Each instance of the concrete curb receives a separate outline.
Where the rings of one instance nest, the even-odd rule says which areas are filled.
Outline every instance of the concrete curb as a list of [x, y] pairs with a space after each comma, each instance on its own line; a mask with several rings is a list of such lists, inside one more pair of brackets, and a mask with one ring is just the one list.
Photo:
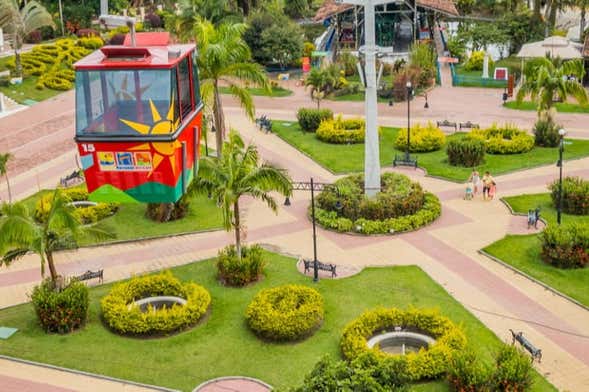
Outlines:
[[153, 390], [153, 391], [168, 392], [180, 392], [179, 390], [147, 384], [126, 380], [88, 372], [72, 369], [57, 366], [38, 362], [21, 359], [0, 354], [0, 359], [2, 359], [18, 363], [46, 368], [50, 369], [74, 374], [98, 379], [120, 383], [124, 385], [132, 385]]
[[266, 383], [260, 380], [254, 378], [243, 376], [227, 376], [225, 377], [220, 377], [206, 381], [200, 384], [194, 388], [192, 392], [197, 392], [208, 385], [220, 381], [229, 380], [246, 380], [260, 385], [266, 388], [271, 391], [273, 387]]

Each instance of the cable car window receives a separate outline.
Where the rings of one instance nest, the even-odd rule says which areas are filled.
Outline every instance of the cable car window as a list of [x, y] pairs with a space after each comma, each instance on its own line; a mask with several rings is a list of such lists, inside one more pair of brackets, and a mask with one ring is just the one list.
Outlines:
[[78, 136], [88, 135], [97, 136], [141, 136], [155, 134], [170, 134], [176, 131], [179, 118], [177, 91], [175, 70], [165, 69], [144, 69], [140, 70], [126, 70], [76, 71], [76, 130]]
[[180, 100], [180, 104], [182, 116], [183, 120], [192, 110], [192, 103], [190, 85], [190, 80], [188, 59], [186, 56], [180, 63], [178, 67], [179, 88]]
[[193, 51], [192, 59], [193, 75], [193, 87], [194, 99], [195, 107], [199, 106], [200, 100], [200, 90], [198, 73], [197, 52]]

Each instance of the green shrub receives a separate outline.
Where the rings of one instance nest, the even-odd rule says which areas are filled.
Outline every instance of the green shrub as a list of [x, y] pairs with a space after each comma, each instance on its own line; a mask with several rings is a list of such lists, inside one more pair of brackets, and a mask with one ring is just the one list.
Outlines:
[[87, 49], [94, 50], [101, 48], [104, 44], [104, 41], [99, 37], [94, 36], [94, 37], [81, 38], [77, 41], [77, 45], [83, 47]]
[[343, 119], [340, 115], [335, 119], [322, 121], [316, 131], [316, 135], [319, 140], [327, 143], [338, 144], [363, 143], [365, 136], [365, 121], [362, 119]]
[[[84, 224], [90, 224], [95, 223], [116, 213], [119, 207], [118, 203], [99, 203], [95, 206], [91, 206], [75, 208], [74, 215]], [[40, 222], [44, 222], [48, 215], [52, 204], [54, 193], [51, 192], [44, 195], [37, 201], [35, 209], [35, 219]], [[88, 201], [88, 193], [85, 188], [77, 187], [60, 190], [61, 194], [70, 202], [84, 201]]]
[[490, 382], [493, 376], [492, 369], [485, 363], [478, 360], [475, 353], [470, 350], [464, 350], [453, 355], [448, 370], [448, 381], [453, 390], [459, 392], [491, 392]]
[[[155, 275], [135, 277], [126, 282], [118, 284], [112, 288], [108, 295], [102, 298], [101, 305], [104, 320], [108, 327], [121, 334], [138, 335], [164, 335], [182, 330], [197, 323], [207, 310], [211, 302], [211, 296], [205, 288], [192, 282], [182, 283], [168, 271]], [[183, 298], [188, 302], [182, 306], [176, 305], [155, 310], [151, 308], [144, 312], [137, 306], [130, 305], [135, 301], [154, 296], [174, 296]]]
[[146, 211], [146, 216], [150, 219], [157, 222], [168, 222], [178, 220], [184, 218], [188, 214], [190, 205], [188, 198], [184, 196], [174, 203], [148, 203]]
[[[589, 181], [583, 179], [579, 177], [567, 177], [563, 179], [562, 186], [562, 210], [566, 213], [576, 215], [589, 215]], [[549, 187], [553, 204], [557, 209], [559, 200], [559, 180], [555, 180]]]
[[297, 113], [297, 118], [299, 125], [304, 132], [315, 132], [319, 126], [322, 121], [327, 120], [333, 119], [333, 112], [329, 109], [322, 109], [300, 108]]
[[491, 127], [484, 130], [476, 129], [470, 132], [466, 137], [470, 139], [480, 140], [485, 142], [485, 152], [492, 154], [497, 154], [501, 155], [508, 154], [517, 154], [530, 151], [534, 146], [534, 137], [530, 136], [526, 132], [519, 129], [514, 125], [510, 124], [506, 124], [501, 127], [494, 123]]
[[448, 163], [453, 166], [474, 167], [483, 163], [485, 155], [485, 143], [481, 140], [469, 138], [460, 138], [458, 139], [453, 139], [449, 141], [446, 151], [448, 159]]
[[559, 145], [560, 139], [559, 130], [561, 126], [556, 124], [550, 120], [538, 120], [535, 124], [533, 130], [535, 137], [535, 145], [545, 147], [555, 147]]
[[586, 266], [589, 262], [589, 224], [583, 223], [572, 223], [564, 225], [550, 225], [541, 233], [542, 249], [541, 256], [545, 262], [559, 268], [581, 268]]
[[319, 292], [314, 289], [300, 285], [285, 285], [260, 291], [248, 306], [246, 312], [246, 319], [249, 326], [256, 334], [263, 338], [276, 341], [291, 341], [300, 339], [308, 336], [318, 328], [324, 318], [324, 309], [323, 300]]
[[31, 297], [32, 303], [42, 328], [47, 332], [53, 332], [62, 334], [71, 332], [76, 329], [80, 328], [85, 322], [87, 318], [89, 303], [89, 297], [88, 288], [82, 283], [75, 281], [70, 282], [65, 288], [58, 290], [50, 279], [46, 279], [39, 285], [34, 287]]
[[241, 252], [241, 259], [238, 259], [236, 249], [234, 245], [230, 245], [220, 250], [218, 254], [216, 263], [219, 279], [229, 286], [243, 286], [249, 283], [257, 281], [263, 273], [266, 262], [263, 250], [258, 244], [248, 247], [242, 245]]
[[[468, 71], [479, 71], [483, 70], [484, 61], [485, 53], [484, 51], [476, 51], [472, 52], [464, 67]], [[494, 65], [494, 61], [489, 57], [489, 71], [493, 70]]]
[[[446, 141], [446, 136], [441, 130], [429, 121], [426, 125], [416, 124], [410, 128], [410, 152], [429, 152], [438, 150], [443, 147]], [[395, 143], [395, 148], [399, 150], [405, 151], [407, 147], [407, 129], [405, 128], [399, 131]]]
[[496, 370], [494, 376], [494, 391], [515, 392], [522, 392], [528, 390], [532, 384], [532, 376], [533, 368], [529, 359], [521, 350], [514, 346], [504, 344], [496, 359]]
[[[455, 353], [460, 351], [466, 346], [466, 338], [462, 330], [449, 319], [439, 314], [438, 310], [412, 308], [408, 310], [378, 308], [366, 312], [348, 324], [344, 329], [340, 345], [341, 351], [346, 359], [353, 360], [366, 353], [370, 353], [379, 358], [394, 358], [400, 361], [405, 361], [407, 366], [407, 376], [410, 380], [414, 381], [439, 377], [448, 370], [449, 361]], [[376, 334], [385, 331], [390, 331], [399, 326], [407, 330], [417, 330], [430, 336], [436, 340], [428, 349], [417, 352], [411, 352], [401, 356], [386, 353], [377, 347], [368, 348], [367, 340]]]

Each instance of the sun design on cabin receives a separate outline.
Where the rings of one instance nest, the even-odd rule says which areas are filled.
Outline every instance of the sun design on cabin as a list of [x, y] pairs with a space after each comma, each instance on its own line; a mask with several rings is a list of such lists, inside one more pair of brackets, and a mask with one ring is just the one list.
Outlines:
[[[152, 118], [152, 124], [145, 124], [123, 119], [119, 120], [142, 135], [162, 135], [171, 134], [178, 128], [179, 120], [174, 121], [174, 101], [173, 98], [164, 120], [161, 116], [152, 100], [149, 101]], [[176, 168], [174, 156], [177, 149], [181, 148], [182, 144], [177, 140], [170, 142], [157, 142], [145, 143], [129, 149], [137, 151], [153, 150], [153, 164], [149, 176], [164, 162], [166, 157], [169, 162], [172, 169], [172, 173], [176, 176]]]

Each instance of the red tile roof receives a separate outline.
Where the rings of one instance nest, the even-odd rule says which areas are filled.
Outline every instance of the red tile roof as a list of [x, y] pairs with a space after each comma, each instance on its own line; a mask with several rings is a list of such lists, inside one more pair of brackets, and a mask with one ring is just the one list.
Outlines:
[[[453, 0], [417, 0], [416, 2], [418, 6], [424, 7], [452, 15], [459, 15]], [[354, 7], [350, 4], [338, 4], [333, 0], [325, 0], [323, 5], [317, 12], [314, 18], [316, 20], [323, 20], [330, 16], [343, 12]]]

